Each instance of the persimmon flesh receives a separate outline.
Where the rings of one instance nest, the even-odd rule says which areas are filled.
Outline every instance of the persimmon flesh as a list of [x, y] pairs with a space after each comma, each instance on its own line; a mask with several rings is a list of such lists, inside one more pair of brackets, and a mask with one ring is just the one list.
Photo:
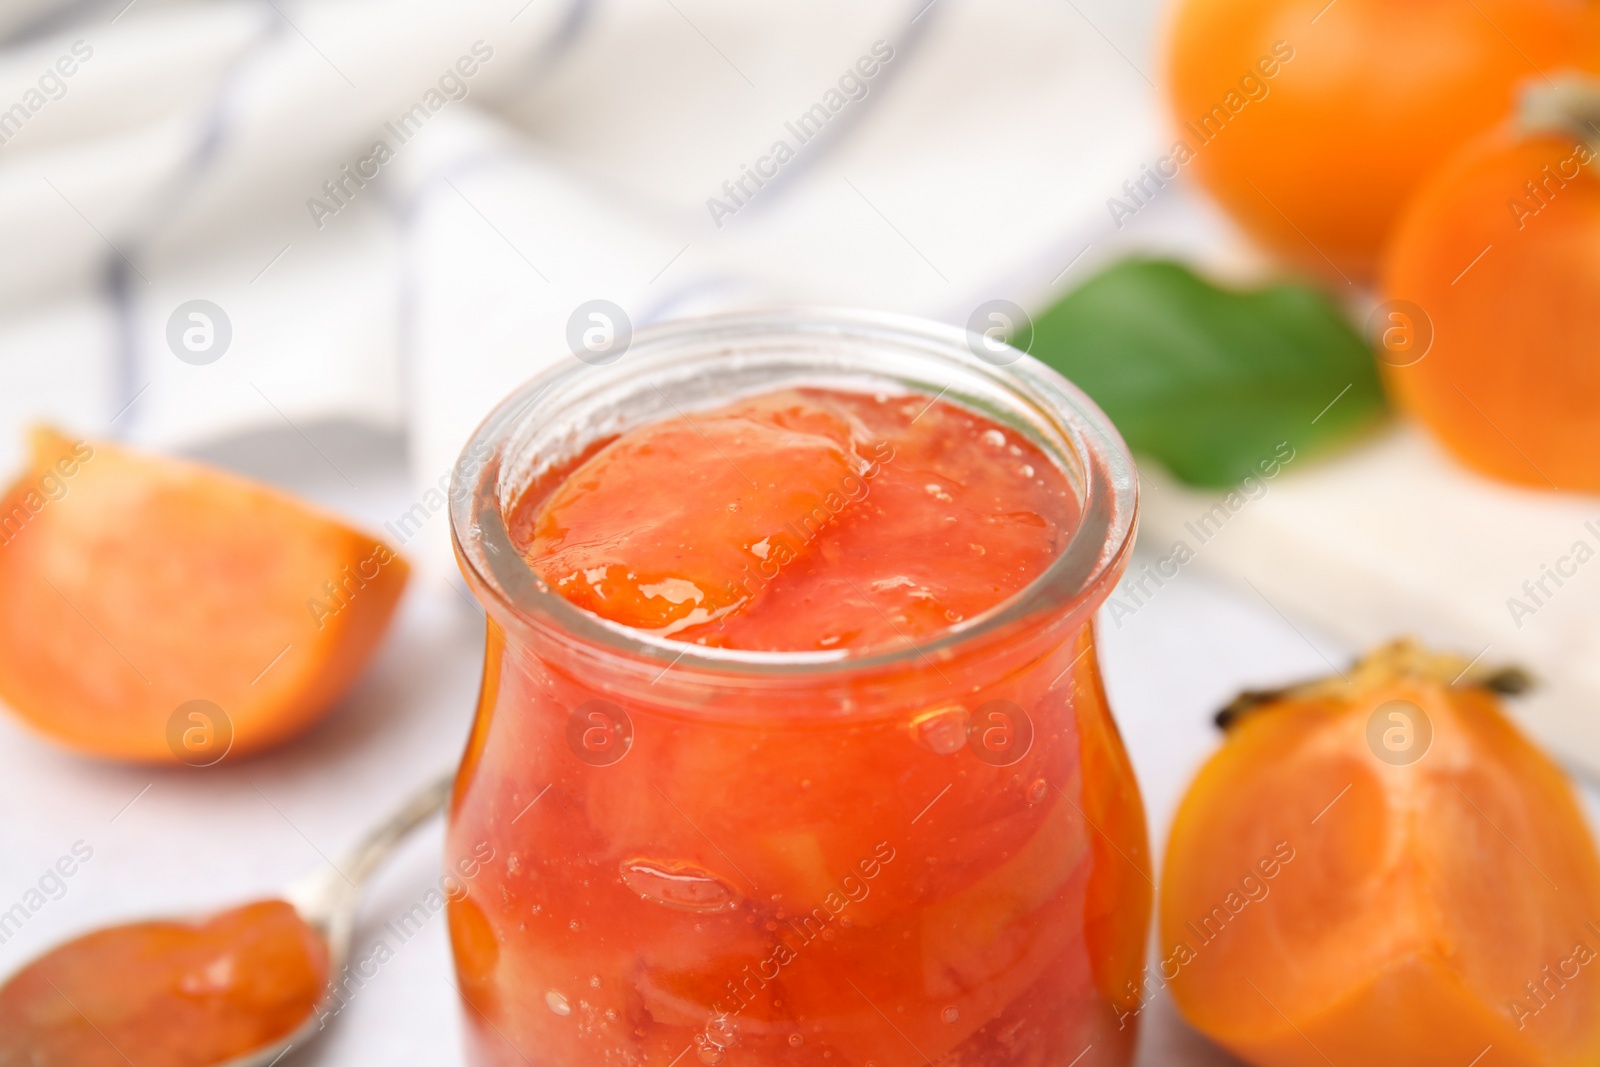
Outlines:
[[1193, 155], [1188, 165], [1237, 222], [1271, 249], [1337, 283], [1366, 281], [1375, 274], [1385, 239], [1413, 189], [1462, 143], [1511, 115], [1519, 82], [1567, 68], [1594, 69], [1596, 5], [1579, 0], [1216, 0], [1181, 0], [1171, 25], [1167, 66], [1169, 98], [1175, 132]]
[[407, 565], [384, 544], [283, 493], [210, 468], [101, 443], [74, 442], [52, 431], [37, 431], [31, 465], [0, 500], [0, 699], [34, 729], [70, 747], [107, 758], [200, 764], [266, 747], [303, 729], [333, 705], [360, 673], [378, 644], [407, 579]]
[[1251, 1064], [1272, 1067], [1405, 1063], [1411, 1067], [1576, 1067], [1600, 1059], [1600, 857], [1567, 778], [1508, 722], [1491, 692], [1475, 680], [1456, 681], [1468, 664], [1402, 643], [1377, 651], [1348, 675], [1279, 694], [1232, 724], [1224, 747], [1205, 765], [1177, 811], [1167, 849], [1160, 905], [1163, 970], [1179, 1008], [1197, 1028]]

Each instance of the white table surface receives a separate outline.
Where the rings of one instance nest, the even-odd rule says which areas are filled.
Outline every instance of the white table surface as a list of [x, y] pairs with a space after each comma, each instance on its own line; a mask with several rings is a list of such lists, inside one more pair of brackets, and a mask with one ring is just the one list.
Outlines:
[[[269, 754], [204, 770], [155, 770], [88, 761], [46, 744], [0, 715], [0, 911], [16, 901], [78, 839], [93, 847], [93, 858], [0, 951], [1, 974], [62, 939], [113, 921], [212, 909], [258, 896], [339, 854], [373, 821], [431, 775], [454, 765], [465, 739], [478, 686], [482, 618], [460, 587], [436, 575], [415, 581], [376, 665], [343, 706], [308, 734]], [[1328, 672], [1324, 655], [1340, 663], [1352, 653], [1258, 600], [1188, 570], [1121, 627], [1102, 628], [1102, 652], [1111, 698], [1143, 787], [1157, 857], [1171, 813], [1191, 775], [1217, 742], [1210, 715], [1237, 691]], [[446, 1066], [461, 1064], [459, 1007], [450, 984], [445, 924], [437, 916], [359, 992], [319, 1040], [283, 1060], [284, 1067], [366, 1067], [371, 1064]], [[304, 493], [376, 528], [410, 506], [399, 441], [344, 427], [305, 427], [311, 440], [360, 488], [353, 492], [306, 441], [293, 434], [259, 436], [210, 448], [203, 457]], [[373, 880], [357, 932], [356, 955], [368, 950], [383, 926], [436, 885], [440, 827], [435, 825], [409, 843]], [[1227, 1064], [1235, 1062], [1181, 1024], [1159, 993], [1146, 1014], [1141, 1065]], [[444, 536], [442, 524], [424, 535]]]

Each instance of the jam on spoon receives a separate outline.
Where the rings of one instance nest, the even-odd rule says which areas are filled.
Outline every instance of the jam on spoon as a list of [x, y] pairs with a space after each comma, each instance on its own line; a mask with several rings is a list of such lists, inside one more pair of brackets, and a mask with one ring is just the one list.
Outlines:
[[329, 952], [321, 936], [284, 900], [266, 900], [239, 907], [199, 922], [158, 921], [129, 924], [93, 932], [62, 945], [25, 967], [0, 990], [0, 1065], [56, 1065], [123, 1067], [130, 1061], [142, 1067], [203, 1067], [224, 1062], [295, 1032], [317, 1006], [328, 977]]
[[0, 1067], [250, 1067], [267, 1064], [313, 1034], [333, 976], [347, 958], [360, 885], [401, 839], [444, 806], [451, 784], [448, 777], [430, 784], [362, 842], [336, 870], [324, 868], [289, 886], [282, 898], [257, 901], [197, 921], [159, 920], [109, 927], [71, 940], [29, 963], [0, 986]]

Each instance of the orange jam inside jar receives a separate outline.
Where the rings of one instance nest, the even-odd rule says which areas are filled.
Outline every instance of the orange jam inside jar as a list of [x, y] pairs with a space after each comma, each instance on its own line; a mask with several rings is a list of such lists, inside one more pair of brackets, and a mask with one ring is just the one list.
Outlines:
[[507, 400], [478, 431], [458, 466], [451, 521], [464, 573], [489, 615], [486, 665], [478, 714], [456, 785], [449, 849], [493, 846], [496, 858], [448, 908], [472, 1061], [482, 1067], [658, 1067], [787, 1063], [831, 1067], [916, 1067], [927, 1062], [1005, 1065], [1128, 1064], [1131, 1059], [1151, 891], [1143, 807], [1098, 676], [1092, 616], [1124, 568], [1135, 528], [1135, 471], [1118, 436], [1082, 393], [1030, 358], [997, 366], [992, 349], [956, 330], [895, 317], [766, 314], [677, 323], [641, 333], [617, 363], [557, 367]]

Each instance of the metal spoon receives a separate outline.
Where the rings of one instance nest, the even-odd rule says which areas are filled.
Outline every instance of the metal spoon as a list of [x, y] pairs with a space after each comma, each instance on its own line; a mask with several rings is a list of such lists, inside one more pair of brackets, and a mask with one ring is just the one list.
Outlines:
[[[308, 1043], [323, 1026], [339, 988], [339, 978], [347, 965], [361, 888], [378, 866], [411, 832], [446, 806], [454, 778], [447, 774], [411, 796], [391, 817], [367, 834], [345, 857], [342, 864], [321, 868], [290, 883], [274, 900], [291, 905], [300, 920], [320, 937], [327, 949], [327, 982], [321, 996], [311, 1006], [305, 1019], [281, 1038], [208, 1067], [270, 1067], [296, 1046]], [[10, 1063], [19, 1050], [28, 1062], [36, 1062], [37, 1048], [0, 1048], [0, 1059]], [[61, 946], [34, 961], [38, 963], [68, 946]], [[110, 1039], [90, 1020], [89, 1024], [109, 1043]], [[127, 928], [107, 927], [101, 934]], [[57, 985], [56, 995], [67, 997]]]
[[328, 988], [302, 1025], [276, 1042], [221, 1063], [216, 1067], [270, 1067], [293, 1047], [308, 1042], [320, 1030], [323, 1013], [334, 998], [333, 991], [348, 959], [361, 887], [381, 863], [411, 832], [445, 807], [450, 795], [454, 774], [442, 776], [411, 796], [389, 819], [369, 832], [335, 867], [323, 867], [289, 883], [280, 897], [292, 905], [301, 918], [323, 938], [328, 950]]

